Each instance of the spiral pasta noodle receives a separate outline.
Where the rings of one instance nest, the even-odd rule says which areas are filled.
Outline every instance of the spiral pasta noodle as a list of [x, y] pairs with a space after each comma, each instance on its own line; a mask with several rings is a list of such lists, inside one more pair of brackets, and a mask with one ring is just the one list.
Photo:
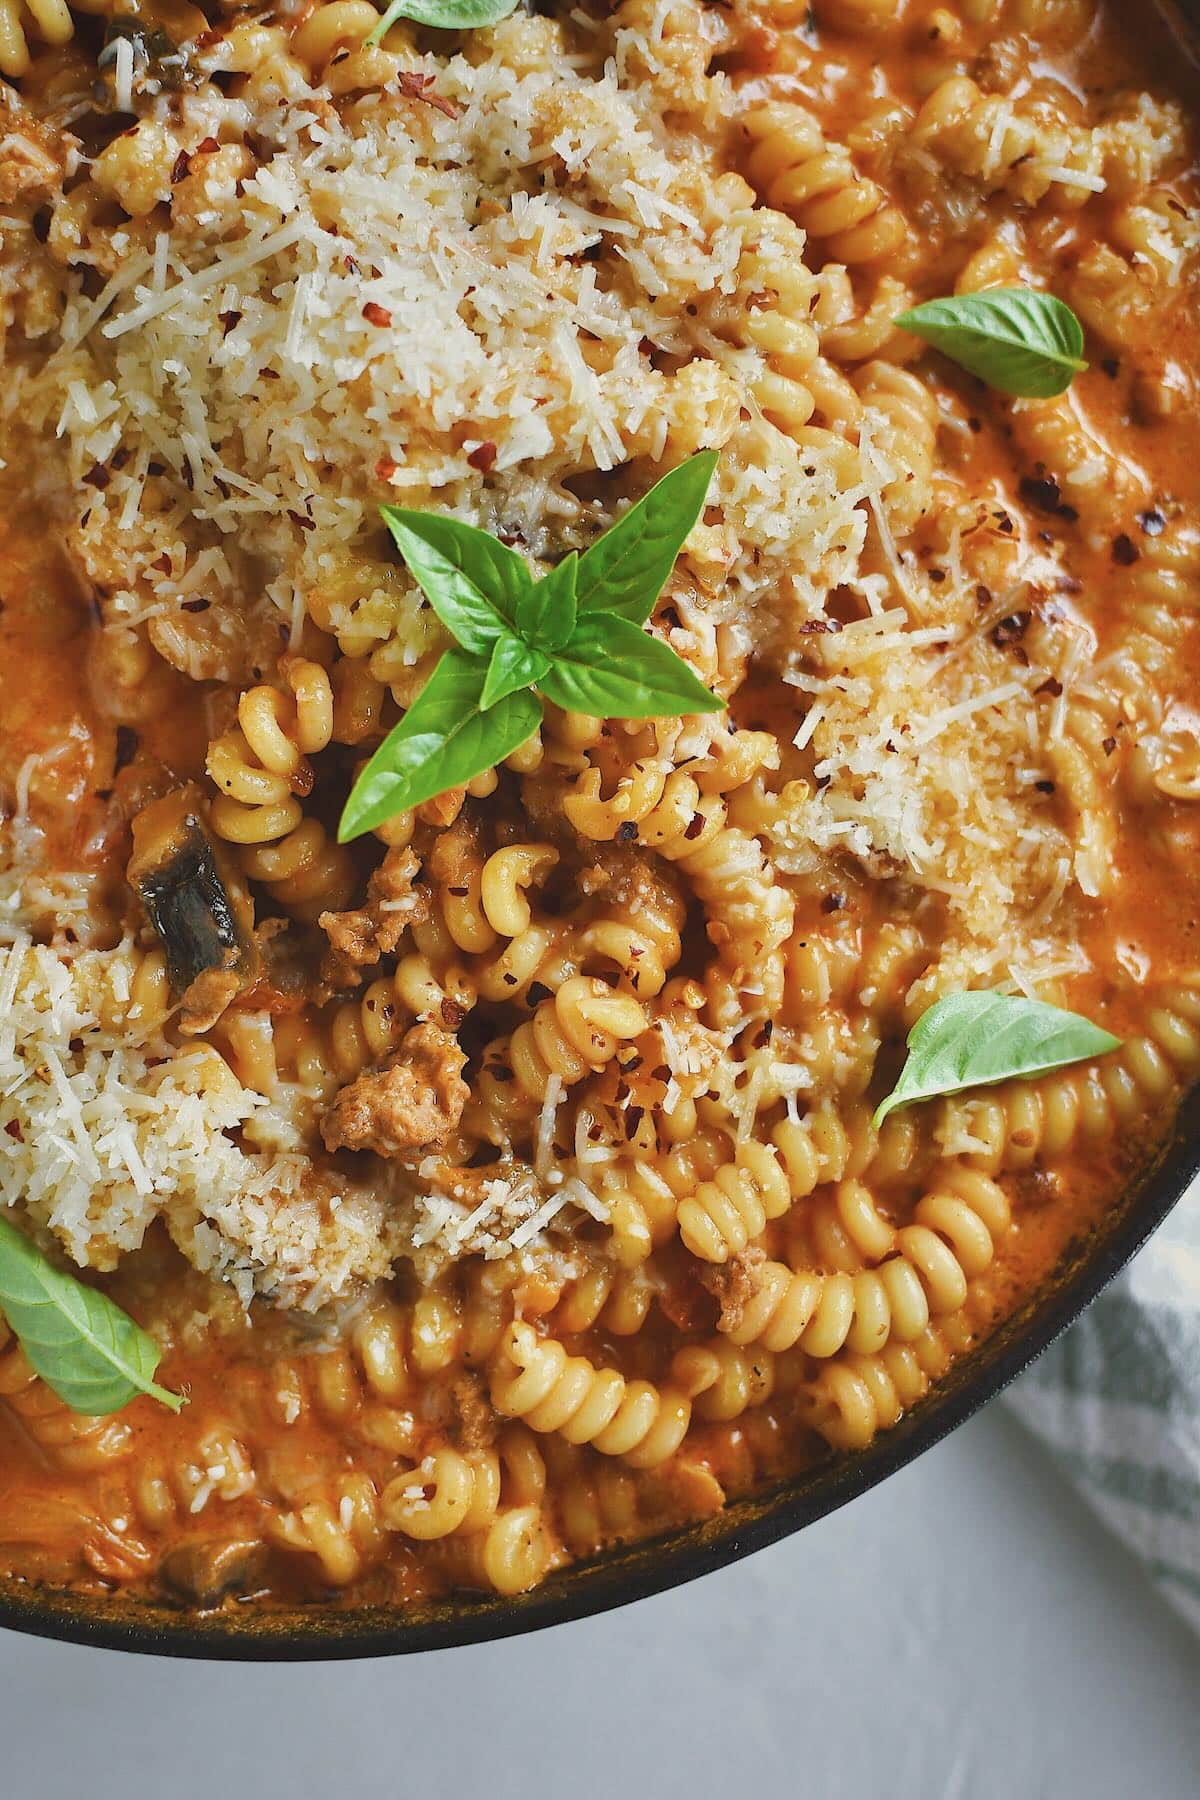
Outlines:
[[560, 1342], [538, 1337], [530, 1326], [516, 1322], [505, 1337], [490, 1374], [492, 1402], [504, 1416], [520, 1418], [535, 1432], [560, 1432], [570, 1444], [588, 1444], [605, 1455], [623, 1457], [633, 1468], [649, 1468], [666, 1460], [679, 1447], [690, 1419], [690, 1402], [681, 1392], [642, 1381], [628, 1381], [613, 1369], [597, 1368], [584, 1357], [570, 1357]]
[[875, 182], [858, 174], [846, 149], [827, 140], [816, 118], [804, 108], [787, 102], [774, 102], [751, 109], [742, 122], [753, 147], [746, 163], [748, 176], [769, 205], [793, 216], [829, 261], [852, 265], [896, 257], [908, 235], [903, 216]]
[[353, 891], [353, 865], [347, 850], [331, 842], [318, 820], [304, 817], [300, 798], [311, 790], [313, 775], [308, 758], [328, 745], [333, 734], [333, 694], [328, 675], [320, 665], [300, 659], [285, 671], [290, 694], [265, 686], [249, 689], [238, 702], [238, 728], [213, 742], [208, 753], [208, 772], [219, 792], [210, 813], [216, 835], [238, 847], [243, 872], [266, 888], [272, 898], [305, 918], [345, 906]]

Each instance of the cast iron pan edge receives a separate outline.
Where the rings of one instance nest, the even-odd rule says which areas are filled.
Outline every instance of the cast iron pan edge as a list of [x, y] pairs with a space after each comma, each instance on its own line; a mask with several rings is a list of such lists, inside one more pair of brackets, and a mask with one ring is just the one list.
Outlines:
[[317, 1606], [286, 1612], [221, 1612], [203, 1618], [170, 1608], [0, 1583], [0, 1627], [62, 1641], [138, 1653], [212, 1660], [282, 1662], [362, 1658], [443, 1649], [516, 1635], [596, 1614], [682, 1584], [765, 1547], [836, 1510], [914, 1460], [992, 1399], [1067, 1327], [1145, 1242], [1200, 1173], [1200, 1107], [1195, 1089], [1183, 1102], [1177, 1136], [1149, 1173], [1136, 1183], [1103, 1226], [1070, 1252], [1042, 1290], [944, 1378], [923, 1401], [865, 1451], [821, 1466], [761, 1497], [735, 1502], [719, 1518], [578, 1564], [527, 1596], [506, 1600], [465, 1597], [412, 1613], [386, 1609], [333, 1610]]

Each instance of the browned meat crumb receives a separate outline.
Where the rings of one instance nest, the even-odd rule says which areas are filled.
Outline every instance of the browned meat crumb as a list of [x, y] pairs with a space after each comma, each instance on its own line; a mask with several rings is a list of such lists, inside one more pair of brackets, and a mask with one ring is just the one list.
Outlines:
[[482, 862], [479, 821], [469, 812], [463, 812], [441, 832], [432, 845], [428, 858], [429, 872], [434, 881], [452, 889], [466, 885], [479, 870]]
[[329, 940], [330, 950], [324, 965], [324, 976], [331, 988], [342, 989], [359, 986], [362, 979], [361, 970], [376, 965], [382, 956], [394, 954], [407, 927], [428, 917], [429, 896], [416, 882], [422, 865], [411, 847], [389, 848], [382, 862], [369, 878], [366, 907], [339, 913], [327, 912], [320, 914], [319, 924]]
[[451, 1385], [451, 1396], [457, 1419], [457, 1425], [454, 1432], [458, 1449], [468, 1454], [489, 1448], [495, 1440], [497, 1429], [496, 1415], [487, 1397], [481, 1377], [471, 1372], [465, 1372], [455, 1377]]
[[23, 106], [14, 91], [5, 85], [0, 90], [0, 204], [9, 204], [20, 199], [28, 201], [50, 197], [60, 191], [65, 169], [65, 140]]
[[764, 1251], [751, 1246], [742, 1255], [731, 1258], [726, 1264], [706, 1267], [701, 1276], [703, 1283], [721, 1304], [718, 1328], [724, 1332], [734, 1332], [741, 1325], [746, 1307], [758, 1292], [759, 1280], [756, 1266], [764, 1260]]
[[195, 1035], [212, 1028], [246, 985], [245, 977], [238, 969], [226, 967], [204, 969], [186, 988], [181, 998], [177, 1022], [180, 1030], [186, 1035]]
[[441, 1027], [423, 1023], [407, 1032], [400, 1046], [375, 1069], [367, 1071], [341, 1089], [322, 1119], [322, 1135], [327, 1149], [372, 1150], [386, 1158], [427, 1151], [441, 1144], [458, 1123], [470, 1090], [461, 1075], [466, 1059], [455, 1038]]

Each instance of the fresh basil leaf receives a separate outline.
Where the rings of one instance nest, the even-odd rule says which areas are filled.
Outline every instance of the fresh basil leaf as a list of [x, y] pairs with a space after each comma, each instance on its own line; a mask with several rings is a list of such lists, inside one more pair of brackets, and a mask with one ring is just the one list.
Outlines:
[[1024, 1079], [1119, 1048], [1121, 1040], [1082, 1016], [1035, 1000], [990, 991], [973, 991], [946, 995], [923, 1013], [907, 1039], [908, 1056], [896, 1087], [877, 1109], [873, 1121], [877, 1127], [893, 1109], [923, 1100], [1009, 1079]]
[[723, 710], [724, 702], [708, 690], [690, 668], [668, 645], [619, 615], [593, 614], [580, 618], [569, 643], [555, 655], [549, 670], [539, 683], [540, 692], [563, 709], [609, 718], [637, 718]]
[[398, 549], [443, 624], [462, 647], [473, 654], [487, 656], [498, 636], [514, 627], [518, 605], [533, 583], [526, 561], [492, 535], [446, 515], [403, 509], [385, 504], [379, 509]]
[[398, 19], [406, 18], [431, 27], [450, 30], [465, 30], [490, 26], [509, 16], [516, 8], [517, 0], [394, 0], [365, 40], [368, 45], [378, 44]]
[[926, 302], [898, 316], [895, 324], [924, 339], [952, 360], [998, 390], [1018, 397], [1050, 398], [1067, 390], [1075, 374], [1085, 369], [1083, 328], [1073, 311], [1055, 296], [1036, 290], [1019, 288], [986, 290]]
[[369, 760], [352, 789], [339, 823], [338, 842], [347, 843], [401, 812], [471, 779], [508, 755], [531, 735], [542, 719], [542, 703], [529, 691], [513, 693], [484, 712], [479, 707], [490, 664], [459, 649], [446, 651], [419, 696]]
[[550, 659], [541, 651], [531, 647], [516, 636], [506, 635], [497, 639], [494, 645], [479, 702], [480, 710], [487, 713], [500, 701], [540, 680], [550, 667]]
[[618, 616], [640, 626], [647, 619], [674, 566], [681, 547], [701, 513], [719, 455], [714, 450], [696, 454], [665, 476], [589, 547], [580, 559], [577, 583], [577, 603], [580, 616], [596, 613]]
[[545, 576], [535, 583], [517, 605], [517, 628], [527, 642], [546, 652], [558, 651], [569, 640], [577, 618], [576, 585], [579, 562], [578, 553], [573, 551]]
[[41, 1250], [6, 1219], [0, 1219], [0, 1308], [32, 1368], [73, 1412], [95, 1416], [116, 1412], [139, 1394], [147, 1394], [177, 1412], [185, 1399], [161, 1387], [152, 1380], [162, 1355], [159, 1345], [107, 1296], [54, 1266]]

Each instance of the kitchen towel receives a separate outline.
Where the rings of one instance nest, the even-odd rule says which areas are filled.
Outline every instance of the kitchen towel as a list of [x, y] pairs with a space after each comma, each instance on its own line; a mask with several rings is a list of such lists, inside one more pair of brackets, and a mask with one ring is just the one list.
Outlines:
[[1132, 1263], [1005, 1396], [1014, 1412], [1044, 1443], [1097, 1514], [1139, 1555], [1166, 1598], [1200, 1632], [1200, 1185], [1198, 1181]]

